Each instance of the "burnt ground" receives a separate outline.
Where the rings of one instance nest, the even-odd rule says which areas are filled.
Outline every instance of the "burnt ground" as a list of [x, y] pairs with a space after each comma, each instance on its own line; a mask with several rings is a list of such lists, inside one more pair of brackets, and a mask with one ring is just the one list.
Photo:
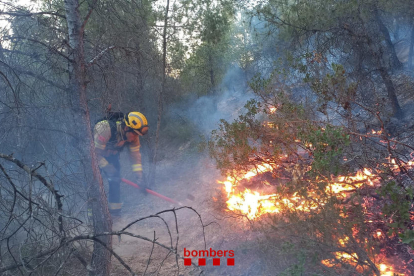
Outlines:
[[[193, 156], [179, 160], [166, 162], [159, 164], [159, 170], [163, 174], [157, 178], [157, 185], [153, 190], [179, 201], [185, 206], [193, 207], [200, 215], [205, 226], [204, 233], [207, 249], [211, 248], [215, 250], [234, 250], [235, 266], [227, 266], [225, 258], [221, 258], [221, 266], [212, 266], [212, 258], [207, 258], [207, 264], [200, 269], [195, 265], [184, 267], [182, 259], [178, 259], [179, 270], [175, 254], [168, 255], [168, 250], [155, 245], [152, 252], [152, 243], [130, 237], [114, 238], [113, 245], [114, 250], [122, 257], [135, 273], [142, 275], [146, 269], [145, 275], [199, 275], [203, 271], [202, 275], [276, 275], [275, 271], [269, 273], [266, 267], [267, 263], [271, 262], [273, 267], [276, 263], [281, 268], [288, 266], [289, 261], [284, 257], [270, 260], [263, 260], [257, 245], [259, 232], [253, 231], [251, 223], [245, 218], [224, 211], [216, 199], [221, 186], [217, 183], [217, 179], [223, 179], [209, 158], [205, 157], [201, 158]], [[119, 230], [130, 222], [142, 217], [148, 216], [163, 210], [179, 207], [151, 195], [144, 195], [134, 188], [124, 185], [122, 189], [124, 204], [122, 216], [114, 219], [113, 230]], [[183, 256], [184, 248], [192, 250], [204, 250], [203, 228], [197, 214], [189, 209], [182, 209], [177, 211], [178, 237], [178, 253]], [[155, 234], [157, 241], [168, 246], [172, 243], [163, 220], [155, 218], [151, 218], [134, 224], [129, 230], [135, 234], [147, 237], [152, 240]], [[174, 247], [177, 241], [177, 233], [174, 215], [170, 212], [162, 215], [169, 226]], [[117, 260], [113, 259], [113, 275], [129, 275]], [[194, 200], [189, 200], [188, 195], [194, 196]], [[193, 262], [197, 264], [197, 258], [193, 258]], [[150, 262], [147, 268], [149, 257]]]

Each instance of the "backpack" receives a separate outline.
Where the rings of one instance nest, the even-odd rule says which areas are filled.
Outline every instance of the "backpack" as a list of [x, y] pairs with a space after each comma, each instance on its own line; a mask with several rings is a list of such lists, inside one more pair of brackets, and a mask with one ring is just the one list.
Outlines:
[[106, 116], [96, 121], [95, 125], [96, 124], [102, 121], [108, 121], [111, 131], [111, 139], [107, 142], [111, 144], [117, 142], [117, 122], [122, 122], [122, 121], [124, 118], [124, 114], [121, 112], [114, 112], [108, 111], [106, 114]]

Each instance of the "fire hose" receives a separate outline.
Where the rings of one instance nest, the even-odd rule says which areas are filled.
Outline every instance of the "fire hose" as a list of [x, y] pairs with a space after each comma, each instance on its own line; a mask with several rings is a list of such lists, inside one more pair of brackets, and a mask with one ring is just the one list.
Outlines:
[[[182, 206], [183, 204], [179, 202], [167, 197], [156, 192], [147, 188], [145, 188], [146, 192], [150, 194], [158, 197], [166, 201]], [[124, 178], [121, 178], [121, 181], [129, 185], [138, 189], [144, 189], [141, 187], [137, 184], [131, 181]]]

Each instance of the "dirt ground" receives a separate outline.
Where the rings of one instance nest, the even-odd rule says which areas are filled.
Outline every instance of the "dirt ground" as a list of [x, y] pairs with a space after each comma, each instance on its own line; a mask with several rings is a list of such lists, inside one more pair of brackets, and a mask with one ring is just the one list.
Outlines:
[[[260, 275], [268, 275], [264, 271], [262, 261], [251, 247], [257, 240], [257, 232], [252, 231], [250, 223], [244, 218], [220, 210], [219, 205], [213, 198], [221, 187], [217, 180], [222, 178], [209, 158], [192, 156], [177, 162], [164, 162], [159, 165], [160, 174], [157, 179], [157, 185], [154, 190], [164, 195], [172, 198], [197, 211], [201, 218], [193, 211], [189, 209], [176, 210], [177, 224], [173, 212], [161, 215], [168, 225], [169, 230], [160, 218], [152, 218], [136, 223], [127, 230], [133, 233], [153, 240], [155, 235], [157, 242], [169, 246], [178, 244], [178, 252], [179, 256], [184, 256], [184, 247], [188, 250], [202, 250], [206, 248], [216, 250], [234, 250], [235, 266], [227, 266], [226, 258], [222, 257], [220, 266], [213, 266], [211, 258], [207, 258], [206, 266], [198, 267], [198, 258], [192, 258], [193, 265], [185, 267], [182, 259], [177, 260], [175, 254], [169, 254], [168, 250], [156, 245], [152, 248], [152, 243], [130, 237], [122, 237], [121, 240], [115, 238], [113, 242], [114, 249], [127, 263], [137, 275]], [[124, 185], [122, 188], [124, 207], [122, 215], [114, 219], [113, 230], [119, 230], [130, 222], [142, 217], [152, 215], [163, 210], [182, 207], [170, 203], [154, 196], [142, 194], [138, 189]], [[113, 260], [113, 275], [129, 275], [117, 260]], [[188, 195], [194, 196], [193, 200], [189, 199]], [[168, 230], [171, 234], [171, 240]]]

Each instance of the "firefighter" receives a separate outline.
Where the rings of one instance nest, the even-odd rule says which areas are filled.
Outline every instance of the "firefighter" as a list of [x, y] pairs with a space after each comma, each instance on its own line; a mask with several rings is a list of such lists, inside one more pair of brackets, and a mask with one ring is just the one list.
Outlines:
[[119, 112], [111, 112], [103, 119], [98, 121], [94, 128], [94, 137], [95, 149], [97, 154], [99, 167], [103, 171], [103, 175], [107, 177], [109, 185], [109, 194], [108, 198], [109, 204], [109, 209], [112, 215], [119, 215], [122, 208], [122, 203], [120, 197], [120, 184], [121, 180], [120, 171], [120, 153], [123, 148], [128, 146], [132, 165], [132, 169], [136, 174], [138, 183], [142, 185], [142, 167], [140, 149], [140, 142], [139, 137], [147, 134], [149, 127], [146, 117], [141, 112], [130, 112], [125, 115]]

